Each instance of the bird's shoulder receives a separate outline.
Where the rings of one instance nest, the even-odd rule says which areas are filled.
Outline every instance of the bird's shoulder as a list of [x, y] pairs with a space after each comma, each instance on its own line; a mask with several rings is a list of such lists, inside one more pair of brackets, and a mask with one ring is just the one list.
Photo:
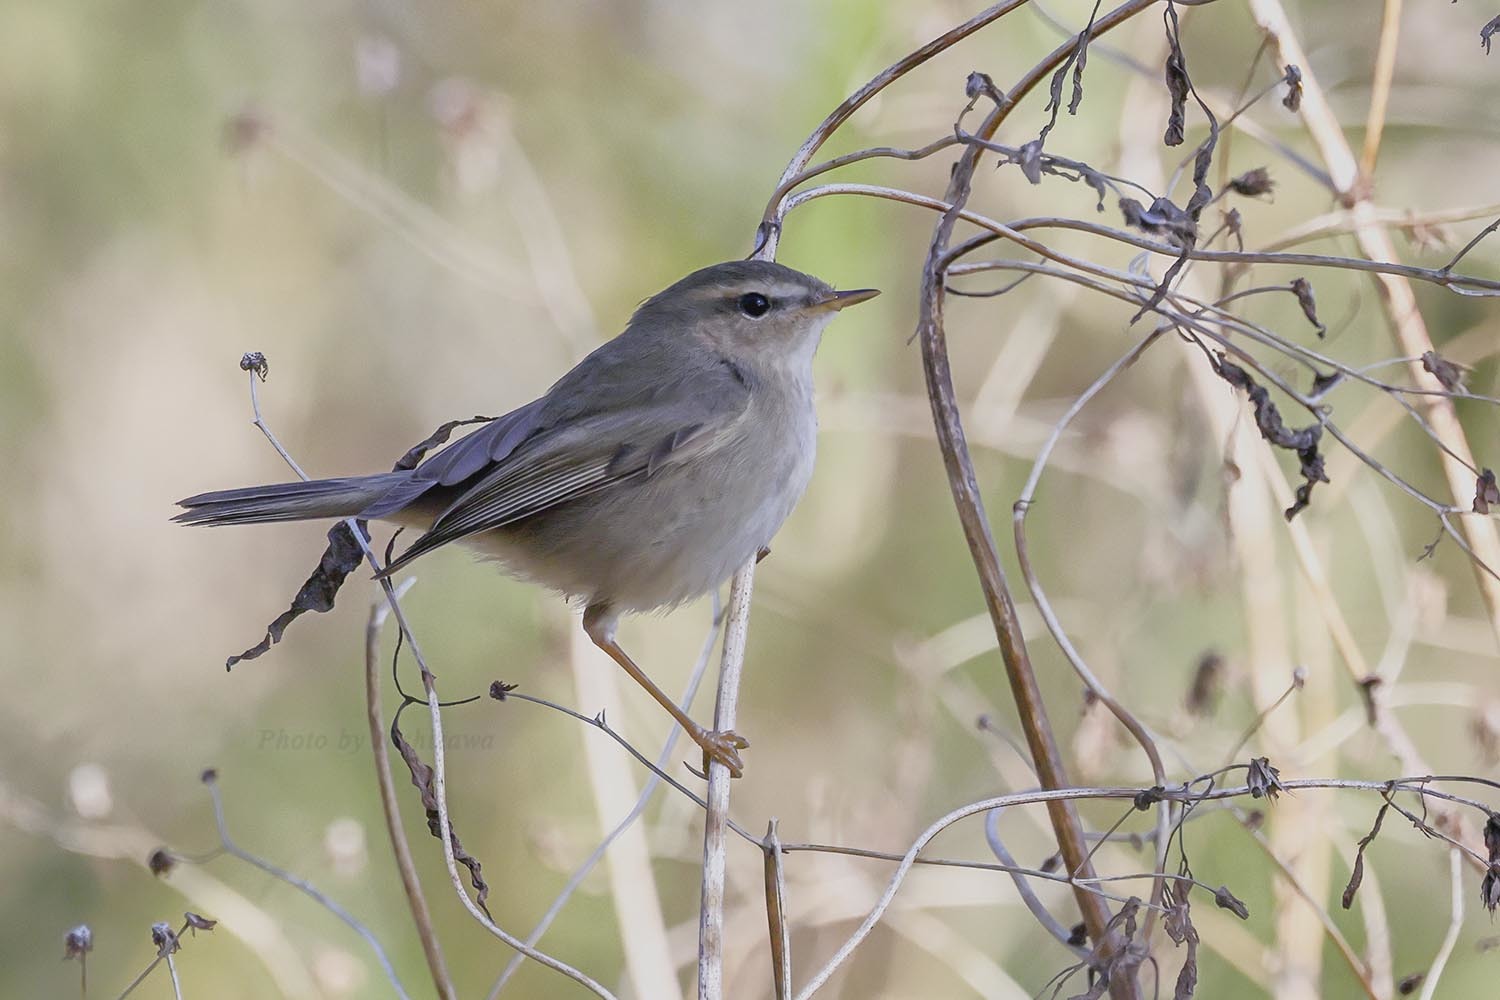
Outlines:
[[632, 412], [643, 416], [653, 410], [680, 410], [697, 418], [738, 413], [748, 404], [755, 380], [744, 365], [690, 336], [659, 331], [643, 331], [632, 328], [596, 349], [556, 383], [539, 402], [544, 425], [555, 426], [602, 415]]

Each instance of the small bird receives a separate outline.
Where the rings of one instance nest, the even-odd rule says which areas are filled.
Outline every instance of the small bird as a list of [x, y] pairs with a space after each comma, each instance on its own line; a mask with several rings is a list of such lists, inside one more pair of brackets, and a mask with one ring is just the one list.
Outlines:
[[382, 571], [385, 576], [449, 542], [463, 542], [523, 578], [545, 585], [582, 604], [587, 635], [674, 716], [706, 754], [740, 776], [745, 739], [733, 731], [710, 731], [694, 722], [618, 645], [615, 634], [621, 613], [669, 609], [712, 591], [767, 545], [801, 497], [811, 477], [817, 436], [811, 363], [825, 326], [839, 310], [877, 296], [876, 289], [837, 291], [818, 279], [771, 261], [747, 260], [717, 264], [694, 272], [642, 303], [622, 333], [592, 352], [540, 398], [485, 425], [428, 458], [412, 470], [209, 492], [182, 500], [176, 522], [219, 525], [356, 517], [420, 529], [425, 533]]

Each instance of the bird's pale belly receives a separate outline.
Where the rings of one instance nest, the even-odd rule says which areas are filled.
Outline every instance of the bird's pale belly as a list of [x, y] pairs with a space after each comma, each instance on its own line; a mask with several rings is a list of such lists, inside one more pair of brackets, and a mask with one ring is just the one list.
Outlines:
[[[647, 477], [617, 484], [513, 525], [472, 537], [466, 544], [504, 563], [513, 572], [591, 604], [606, 603], [622, 611], [647, 611], [672, 607], [714, 590], [771, 539], [803, 494], [812, 471], [815, 428], [782, 429], [803, 440], [801, 446], [754, 449], [727, 447]], [[751, 469], [745, 459], [746, 453], [776, 456]]]

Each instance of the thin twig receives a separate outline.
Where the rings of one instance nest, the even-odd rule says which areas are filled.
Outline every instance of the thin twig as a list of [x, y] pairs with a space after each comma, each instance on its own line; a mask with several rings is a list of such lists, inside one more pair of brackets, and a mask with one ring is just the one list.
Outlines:
[[[1030, 880], [1021, 872], [1012, 872], [1012, 882], [1024, 904], [1043, 928], [1080, 960], [1088, 956], [1087, 949], [1072, 943], [1070, 930], [1059, 922], [1045, 906], [1032, 888]], [[986, 813], [984, 831], [987, 842], [998, 860], [1005, 866], [1019, 867], [1017, 861], [1009, 851], [1000, 835], [999, 822], [1003, 810], [995, 809]]]
[[1334, 921], [1320, 899], [1307, 889], [1289, 863], [1280, 857], [1264, 834], [1259, 829], [1250, 829], [1247, 825], [1247, 830], [1284, 881], [1317, 917], [1324, 931], [1361, 986], [1369, 1000], [1383, 1000], [1374, 988], [1368, 965], [1357, 953]]
[[1464, 889], [1462, 881], [1461, 852], [1452, 849], [1449, 853], [1450, 861], [1450, 919], [1445, 936], [1425, 976], [1419, 1000], [1433, 1000], [1438, 982], [1453, 951], [1461, 931], [1464, 915]]
[[1305, 683], [1305, 671], [1298, 667], [1289, 685], [1274, 701], [1261, 710], [1247, 727], [1229, 753], [1225, 755], [1226, 764], [1236, 761], [1240, 753], [1253, 737], [1264, 725], [1269, 717], [1296, 692], [1302, 689]]
[[359, 935], [371, 949], [395, 992], [403, 1000], [409, 1000], [409, 996], [379, 940], [372, 931], [349, 911], [306, 880], [251, 853], [235, 843], [229, 832], [216, 773], [208, 770], [203, 776], [204, 784], [210, 795], [216, 828], [222, 849], [227, 853], [301, 892], [332, 913]]
[[[373, 604], [366, 630], [365, 673], [367, 720], [383, 814], [403, 888], [435, 988], [441, 1000], [456, 1000], [457, 995], [447, 968], [418, 875], [402, 821], [386, 743], [386, 728], [381, 705], [379, 654], [380, 631], [391, 607], [383, 600]], [[398, 598], [416, 581], [409, 577], [395, 590]]]
[[765, 886], [773, 975], [773, 983], [776, 1000], [790, 1000], [792, 989], [790, 922], [786, 905], [786, 888], [784, 864], [784, 853], [779, 836], [777, 819], [773, 817], [768, 823], [767, 833], [762, 845], [765, 855]]
[[[698, 955], [698, 995], [701, 1000], [720, 1000], [723, 995], [723, 944], [725, 873], [731, 774], [726, 764], [710, 759], [707, 763], [707, 782]], [[738, 692], [744, 661], [755, 561], [753, 556], [734, 576], [730, 588], [714, 726], [720, 732], [733, 729], [736, 722]]]
[[167, 966], [173, 990], [175, 1000], [182, 1000], [183, 997], [179, 980], [172, 955], [169, 952], [165, 957], [165, 961]]

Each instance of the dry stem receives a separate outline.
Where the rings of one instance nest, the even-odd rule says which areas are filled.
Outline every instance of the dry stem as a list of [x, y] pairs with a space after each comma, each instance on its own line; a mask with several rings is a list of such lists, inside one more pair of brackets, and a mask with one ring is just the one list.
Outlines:
[[[708, 762], [698, 957], [698, 995], [701, 1000], [719, 1000], [723, 995], [723, 943], [726, 853], [731, 776], [727, 766], [712, 760]], [[735, 574], [730, 587], [714, 727], [718, 731], [731, 730], [736, 722], [737, 700], [745, 653], [755, 561], [754, 557]]]
[[[383, 815], [403, 887], [428, 967], [440, 1000], [455, 1000], [457, 995], [447, 968], [418, 876], [402, 822], [386, 744], [386, 726], [382, 712], [378, 655], [380, 632], [390, 607], [381, 600], [372, 606], [366, 633], [365, 663], [366, 713]], [[397, 589], [397, 597], [415, 581], [409, 580]]]

